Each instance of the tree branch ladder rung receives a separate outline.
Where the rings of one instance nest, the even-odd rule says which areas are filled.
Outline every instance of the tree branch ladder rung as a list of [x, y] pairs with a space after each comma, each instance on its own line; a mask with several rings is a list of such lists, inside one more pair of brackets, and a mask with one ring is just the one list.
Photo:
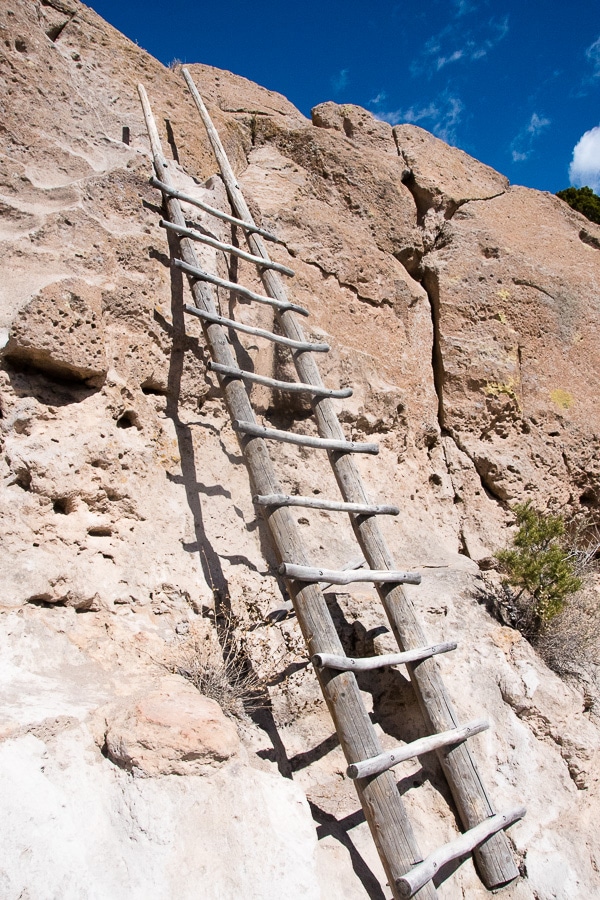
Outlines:
[[474, 720], [466, 725], [449, 731], [424, 737], [413, 742], [382, 753], [375, 757], [351, 764], [347, 769], [347, 775], [353, 779], [370, 777], [381, 773], [404, 761], [447, 746], [456, 745], [473, 736], [489, 728], [489, 722], [485, 720]]
[[160, 219], [159, 226], [175, 233], [180, 237], [185, 237], [230, 254], [260, 266], [262, 268], [267, 268], [287, 275], [291, 277], [295, 274], [293, 270], [286, 266], [251, 254], [237, 247], [218, 240], [186, 226], [178, 225], [166, 220]]
[[179, 200], [195, 206], [212, 215], [223, 220], [240, 227], [247, 232], [252, 233], [256, 233], [268, 241], [278, 243], [282, 243], [279, 239], [267, 231], [257, 226], [253, 223], [249, 223], [228, 214], [186, 193], [179, 191], [154, 177], [148, 181], [153, 186], [162, 191], [162, 193]]
[[247, 299], [274, 307], [283, 311], [288, 310], [295, 312], [306, 317], [310, 315], [308, 310], [301, 306], [290, 302], [282, 302], [268, 296], [259, 294], [234, 282], [232, 282], [206, 272], [200, 268], [192, 266], [183, 261], [176, 259], [172, 263], [177, 267], [193, 278], [227, 289]]
[[367, 671], [390, 666], [395, 666], [412, 662], [417, 662], [427, 658], [454, 650], [457, 646], [457, 642], [446, 642], [401, 653], [381, 655], [370, 657], [356, 658], [326, 654], [316, 654], [311, 660], [314, 666], [321, 668], [325, 667], [342, 671]]
[[322, 449], [344, 453], [361, 453], [377, 455], [379, 451], [379, 444], [367, 443], [360, 443], [343, 440], [337, 440], [320, 438], [269, 428], [249, 422], [233, 420], [233, 429], [241, 433], [281, 442], [294, 444], [318, 449]]
[[360, 515], [385, 515], [398, 516], [400, 512], [398, 507], [391, 505], [363, 504], [324, 500], [318, 498], [294, 495], [273, 494], [275, 495], [255, 495], [253, 501], [258, 505], [270, 507], [289, 506], [311, 508], [320, 510], [339, 511]]
[[287, 382], [260, 375], [235, 367], [228, 367], [209, 361], [207, 365], [210, 370], [234, 378], [238, 378], [263, 385], [276, 390], [285, 391], [293, 393], [309, 393], [315, 396], [326, 396], [335, 399], [343, 399], [352, 395], [351, 388], [337, 390], [333, 389], [317, 388], [311, 385], [297, 382]]
[[264, 338], [272, 342], [298, 350], [317, 352], [328, 352], [330, 348], [328, 344], [316, 344], [290, 339], [284, 336], [278, 335], [263, 329], [245, 325], [236, 321], [199, 309], [188, 304], [184, 304], [184, 311], [189, 314], [221, 326], [234, 329], [241, 332]]
[[518, 806], [505, 813], [492, 816], [450, 842], [434, 851], [396, 883], [401, 898], [410, 898], [439, 872], [440, 868], [450, 862], [461, 859], [471, 852], [479, 845], [501, 830], [508, 827], [526, 814], [525, 806]]
[[283, 563], [279, 568], [279, 574], [289, 579], [310, 582], [322, 582], [334, 585], [345, 585], [355, 582], [390, 583], [404, 583], [416, 585], [421, 583], [421, 574], [395, 570], [373, 570], [351, 571], [333, 570]]

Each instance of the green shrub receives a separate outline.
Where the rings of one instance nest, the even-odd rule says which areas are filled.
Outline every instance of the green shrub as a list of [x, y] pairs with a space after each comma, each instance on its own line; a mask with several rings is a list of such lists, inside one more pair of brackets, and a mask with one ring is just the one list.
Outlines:
[[600, 197], [590, 188], [585, 186], [580, 188], [570, 187], [564, 190], [557, 192], [556, 196], [563, 200], [574, 209], [582, 214], [591, 221], [600, 224]]
[[534, 618], [534, 630], [538, 630], [563, 610], [567, 597], [580, 589], [583, 581], [576, 575], [573, 554], [565, 543], [566, 528], [563, 516], [536, 511], [529, 501], [514, 507], [518, 529], [513, 539], [513, 547], [499, 552], [497, 558], [506, 573], [509, 584], [520, 590], [514, 602], [527, 601]]

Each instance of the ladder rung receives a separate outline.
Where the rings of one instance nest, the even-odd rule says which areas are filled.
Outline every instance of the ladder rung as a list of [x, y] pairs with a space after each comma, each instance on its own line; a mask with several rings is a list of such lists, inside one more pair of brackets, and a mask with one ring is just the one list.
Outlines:
[[332, 439], [318, 438], [270, 428], [253, 423], [237, 420], [233, 420], [233, 430], [240, 432], [267, 439], [304, 446], [334, 451], [364, 453], [376, 455], [379, 451], [379, 444], [360, 443]]
[[264, 338], [273, 342], [299, 350], [317, 352], [328, 352], [330, 348], [328, 344], [316, 344], [297, 341], [278, 335], [266, 330], [246, 325], [210, 312], [205, 311], [193, 306], [186, 304], [183, 309], [187, 313], [205, 320], [210, 323], [220, 325], [224, 327], [232, 328], [241, 332]]
[[468, 738], [489, 728], [489, 722], [481, 719], [470, 722], [464, 726], [428, 736], [407, 744], [382, 753], [369, 759], [351, 764], [347, 769], [347, 775], [353, 779], [373, 776], [384, 772], [403, 761], [446, 746], [461, 743]]
[[436, 655], [454, 650], [457, 646], [457, 642], [446, 642], [394, 654], [389, 654], [363, 658], [352, 658], [324, 653], [315, 654], [312, 658], [313, 665], [320, 668], [326, 667], [341, 671], [367, 671], [389, 666], [394, 666], [422, 660]]
[[273, 494], [269, 495], [254, 495], [253, 500], [257, 505], [266, 506], [293, 506], [352, 513], [360, 515], [399, 515], [400, 511], [398, 507], [391, 505], [380, 505], [364, 504], [336, 501], [321, 500], [317, 498], [293, 495]]
[[283, 242], [269, 232], [257, 226], [253, 223], [249, 223], [224, 212], [168, 185], [154, 177], [150, 178], [150, 184], [164, 193], [179, 200], [193, 205], [216, 217], [236, 225], [248, 232], [261, 235], [265, 240], [277, 243]]
[[218, 240], [193, 229], [178, 225], [161, 218], [159, 225], [164, 228], [173, 232], [182, 237], [186, 237], [190, 239], [198, 241], [214, 248], [236, 256], [253, 263], [262, 268], [268, 268], [290, 276], [295, 274], [293, 270], [281, 264], [251, 254], [233, 245], [222, 242]]
[[358, 571], [351, 571], [333, 570], [283, 563], [279, 568], [279, 574], [291, 579], [309, 582], [325, 582], [329, 584], [345, 585], [354, 582], [393, 583], [405, 583], [417, 585], [421, 583], [421, 574], [394, 570], [374, 570], [370, 569]]
[[272, 306], [283, 311], [292, 311], [304, 316], [309, 316], [309, 311], [303, 307], [296, 304], [281, 301], [264, 295], [258, 294], [245, 287], [233, 282], [218, 277], [208, 273], [197, 267], [190, 265], [178, 259], [173, 260], [175, 266], [195, 278], [232, 291], [241, 296], [257, 302]]
[[[263, 376], [237, 368], [209, 361], [207, 365], [210, 370], [223, 374], [268, 386], [274, 389], [296, 393], [308, 392], [318, 396], [328, 397], [334, 399], [340, 399], [349, 397], [353, 394], [351, 388], [337, 390], [318, 387], [303, 383], [282, 381]], [[274, 496], [284, 496], [282, 495], [270, 495]], [[282, 503], [278, 505], [286, 505]]]
[[441, 867], [470, 853], [482, 843], [497, 832], [508, 827], [526, 815], [526, 808], [521, 805], [506, 812], [491, 816], [458, 837], [434, 851], [401, 878], [396, 881], [396, 886], [401, 898], [410, 898], [439, 872]]

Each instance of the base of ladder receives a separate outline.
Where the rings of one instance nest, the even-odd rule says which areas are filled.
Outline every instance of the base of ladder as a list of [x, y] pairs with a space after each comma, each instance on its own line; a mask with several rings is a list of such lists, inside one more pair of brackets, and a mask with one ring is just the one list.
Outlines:
[[501, 830], [508, 827], [526, 814], [525, 806], [518, 806], [504, 813], [492, 816], [450, 842], [433, 852], [396, 882], [398, 892], [402, 898], [410, 898], [433, 878], [443, 866], [452, 861], [468, 855], [487, 839]]

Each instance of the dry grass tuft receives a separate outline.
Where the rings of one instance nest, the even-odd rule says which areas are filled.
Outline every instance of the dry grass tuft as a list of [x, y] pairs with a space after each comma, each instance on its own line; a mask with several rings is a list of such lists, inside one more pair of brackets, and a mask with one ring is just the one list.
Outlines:
[[245, 713], [269, 706], [269, 698], [264, 684], [253, 671], [249, 663], [234, 617], [230, 615], [219, 621], [213, 634], [207, 633], [203, 637], [193, 636], [178, 646], [176, 663], [170, 666], [171, 671], [189, 680], [203, 695], [215, 700], [221, 707], [224, 713], [231, 717], [241, 717]]
[[567, 680], [576, 682], [585, 691], [587, 708], [600, 716], [600, 598], [597, 586], [592, 578], [588, 577], [583, 589], [571, 597], [565, 609], [549, 623], [537, 637], [534, 643], [536, 649], [551, 668]]

